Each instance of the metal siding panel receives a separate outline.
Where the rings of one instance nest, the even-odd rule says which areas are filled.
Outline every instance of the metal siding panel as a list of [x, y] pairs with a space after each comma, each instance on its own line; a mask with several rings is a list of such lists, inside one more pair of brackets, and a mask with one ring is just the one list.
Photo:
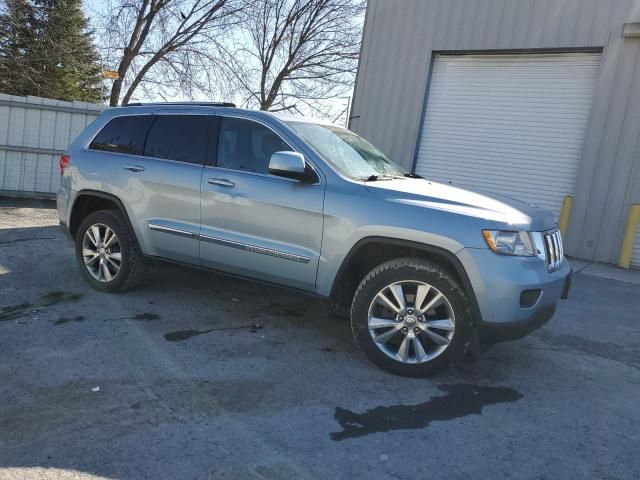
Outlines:
[[[412, 45], [413, 35], [412, 29], [406, 28], [394, 28], [391, 34], [391, 38], [397, 47], [389, 52], [388, 61], [388, 71], [385, 77], [386, 85], [384, 90], [391, 90], [394, 88], [402, 88], [403, 79], [395, 79], [395, 71], [401, 71], [406, 68], [410, 54], [410, 46]], [[398, 137], [391, 129], [384, 128], [379, 136], [386, 152], [393, 156], [398, 146]], [[415, 10], [418, 5], [409, 3], [407, 8], [402, 10], [398, 18], [401, 25], [407, 26], [412, 22], [415, 17]], [[393, 118], [402, 118], [402, 105], [393, 101], [393, 97], [386, 100], [386, 114]]]
[[549, 0], [535, 0], [529, 22], [526, 38], [526, 47], [528, 48], [544, 46], [543, 37], [543, 31], [549, 3]]
[[0, 189], [5, 189], [5, 184], [7, 176], [7, 152], [4, 150], [0, 149]]
[[447, 43], [446, 38], [448, 33], [449, 23], [449, 19], [451, 12], [451, 0], [438, 0], [437, 19], [438, 20], [434, 26], [434, 33], [432, 38], [434, 43], [432, 46], [433, 49], [446, 48], [445, 46]]
[[619, 105], [622, 117], [614, 154], [609, 156], [606, 150], [603, 158], [610, 158], [609, 181], [607, 187], [602, 219], [597, 240], [596, 258], [612, 263], [616, 261], [626, 226], [626, 218], [617, 212], [626, 212], [629, 207], [625, 203], [630, 186], [629, 180], [633, 175], [634, 162], [638, 162], [637, 142], [640, 137], [640, 42], [631, 42], [625, 42], [625, 50], [630, 58], [635, 56], [635, 61], [628, 60], [630, 72], [622, 74], [628, 76], [632, 81], [625, 106]]
[[[484, 48], [484, 42], [486, 35], [486, 29], [489, 22], [490, 14], [489, 4], [485, 1], [483, 1], [481, 6], [476, 13], [475, 17], [471, 43], [472, 43], [472, 48]], [[437, 48], [443, 50], [448, 49], [447, 45]], [[446, 29], [446, 24], [442, 26]]]
[[[375, 72], [370, 77], [372, 80], [368, 86], [369, 92], [365, 92], [368, 98], [375, 99], [366, 103], [366, 114], [360, 116], [364, 119], [362, 129], [373, 138], [380, 140], [384, 129], [380, 122], [374, 121], [374, 119], [380, 118], [383, 113], [383, 108], [386, 107], [387, 98], [385, 98], [384, 79], [389, 72], [387, 59], [390, 47], [389, 36], [395, 25], [389, 22], [385, 22], [384, 19], [389, 18], [394, 18], [388, 16], [391, 12], [381, 10], [390, 8], [383, 2], [375, 2], [376, 15], [372, 15], [372, 20], [371, 29], [372, 33], [371, 42], [371, 50], [375, 52], [372, 63], [372, 68]], [[387, 150], [387, 146], [380, 144], [380, 149]]]
[[500, 26], [503, 20], [505, 5], [505, 0], [491, 0], [488, 8], [490, 12], [486, 29], [485, 38], [483, 44], [484, 48], [491, 49], [496, 49], [500, 47], [499, 40]]
[[59, 179], [58, 162], [59, 157], [56, 155], [38, 154], [36, 155], [38, 167], [34, 187], [35, 192], [56, 192], [58, 186], [56, 183], [54, 189], [52, 189], [52, 179]]
[[67, 141], [67, 146], [83, 131], [85, 127], [85, 123], [86, 115], [82, 114], [72, 114], [71, 117], [69, 135]]
[[447, 32], [445, 41], [447, 45], [452, 45], [452, 48], [457, 49], [461, 47], [462, 27], [465, 15], [464, 9], [467, 8], [467, 0], [450, 0], [451, 8], [449, 23], [450, 27]]
[[550, 2], [547, 9], [542, 35], [542, 46], [547, 47], [553, 47], [559, 45], [557, 39], [564, 9], [565, 9], [568, 2], [555, 0]]
[[566, 0], [563, 4], [561, 18], [559, 22], [557, 36], [554, 44], [569, 47], [575, 46], [575, 33], [580, 13], [580, 0]]
[[10, 106], [0, 106], [0, 145], [7, 145], [8, 143], [9, 132], [10, 110]]
[[572, 194], [593, 97], [599, 64], [599, 54], [573, 53], [569, 54], [551, 54], [438, 56], [434, 65], [416, 172], [430, 179], [444, 183], [451, 182], [464, 187], [482, 188], [517, 197], [540, 205], [558, 214], [564, 195]]
[[37, 155], [32, 153], [22, 153], [22, 176], [20, 190], [27, 192], [34, 192], [35, 188], [37, 171]]
[[56, 117], [54, 135], [54, 149], [64, 150], [67, 146], [69, 141], [69, 134], [71, 123], [71, 114], [63, 112], [57, 112]]
[[519, 6], [523, 3], [520, 1], [506, 1], [504, 7], [504, 13], [499, 27], [498, 42], [499, 48], [511, 48], [512, 44], [515, 24]]
[[5, 176], [3, 184], [6, 190], [21, 190], [22, 164], [22, 153], [8, 151], [6, 155]]
[[484, 8], [483, 0], [469, 0], [465, 5], [463, 18], [461, 24], [460, 34], [458, 40], [458, 48], [463, 49], [470, 49], [474, 48], [472, 41], [472, 37], [473, 27], [475, 23], [476, 14], [479, 8]]
[[23, 143], [23, 146], [34, 147], [38, 147], [39, 140], [40, 118], [40, 111], [33, 109], [26, 109], [25, 126]]
[[597, 9], [594, 15], [594, 23], [593, 21], [589, 43], [591, 45], [606, 45], [608, 41], [613, 9], [621, 4], [623, 0], [618, 0], [613, 3], [613, 8], [611, 3], [603, 1], [597, 4]]
[[613, 87], [615, 83], [620, 61], [621, 40], [617, 40], [609, 45], [603, 52], [601, 68], [594, 98], [590, 122], [583, 149], [582, 159], [576, 185], [576, 194], [569, 222], [569, 226], [565, 240], [565, 246], [570, 253], [581, 258], [593, 258], [595, 238], [587, 236], [585, 229], [587, 224], [587, 215], [591, 216], [590, 203], [597, 192], [593, 192], [593, 184], [599, 159], [599, 150], [603, 140], [603, 134], [608, 124], [613, 94]]
[[[98, 116], [103, 106], [88, 104], [84, 102], [66, 102], [36, 97], [22, 97], [0, 94], [0, 170], [0, 189], [30, 192], [55, 193], [59, 185], [59, 175], [57, 169], [58, 154], [40, 153], [37, 149], [56, 150], [62, 151], [79, 132], [83, 130], [88, 123]], [[35, 148], [36, 152], [19, 152], [19, 148]]]
[[530, 27], [531, 17], [534, 7], [534, 0], [521, 0], [517, 13], [516, 20], [514, 26], [514, 31], [511, 48], [525, 48], [528, 46], [526, 40], [527, 34]]
[[604, 209], [609, 191], [611, 175], [619, 143], [627, 106], [631, 89], [637, 54], [636, 49], [631, 48], [628, 43], [624, 41], [616, 70], [616, 77], [611, 86], [612, 94], [608, 109], [606, 124], [602, 131], [601, 142], [593, 153], [595, 165], [590, 191], [587, 196], [582, 197], [588, 204], [585, 213], [585, 224], [583, 229], [581, 254], [597, 260], [609, 261], [609, 258], [599, 255], [598, 242], [605, 213]]
[[[420, 16], [421, 9], [419, 3], [412, 3], [410, 8], [408, 8], [409, 16], [407, 20], [407, 35], [405, 51], [400, 68], [405, 71], [414, 72], [424, 68], [428, 62], [428, 52], [424, 52], [420, 45], [426, 44], [425, 33], [429, 31], [429, 27], [435, 19], [428, 18], [425, 29], [425, 19]], [[416, 120], [405, 114], [405, 105], [401, 102], [392, 102], [395, 108], [394, 115], [398, 122], [398, 129], [390, 131], [390, 140], [389, 155], [393, 158], [399, 157], [406, 148], [406, 144], [412, 140], [407, 136], [415, 128]], [[419, 91], [420, 83], [416, 75], [402, 75], [398, 80], [397, 87], [399, 91], [406, 92]]]
[[25, 109], [21, 107], [15, 107], [10, 109], [9, 116], [8, 134], [7, 143], [9, 145], [16, 145], [20, 146], [24, 145], [25, 117]]
[[40, 137], [39, 144], [40, 148], [46, 148], [55, 149], [55, 134], [56, 116], [56, 112], [50, 111], [42, 111], [42, 122], [40, 130]]

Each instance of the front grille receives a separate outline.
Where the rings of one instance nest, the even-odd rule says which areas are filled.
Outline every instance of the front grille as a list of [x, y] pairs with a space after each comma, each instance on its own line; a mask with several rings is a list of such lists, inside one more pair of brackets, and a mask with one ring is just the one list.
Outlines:
[[546, 254], [547, 267], [549, 271], [557, 270], [561, 265], [564, 258], [564, 254], [560, 230], [555, 231], [544, 235], [544, 239]]

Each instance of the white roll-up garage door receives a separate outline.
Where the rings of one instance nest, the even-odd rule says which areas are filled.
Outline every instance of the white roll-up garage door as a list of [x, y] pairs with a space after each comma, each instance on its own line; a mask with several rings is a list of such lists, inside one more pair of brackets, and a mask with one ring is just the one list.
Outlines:
[[600, 63], [600, 53], [555, 53], [549, 54], [452, 55], [437, 55], [434, 60], [425, 114], [416, 163], [416, 173], [437, 181], [482, 189], [520, 198], [559, 213], [564, 195], [572, 195], [591, 109], [593, 96]]

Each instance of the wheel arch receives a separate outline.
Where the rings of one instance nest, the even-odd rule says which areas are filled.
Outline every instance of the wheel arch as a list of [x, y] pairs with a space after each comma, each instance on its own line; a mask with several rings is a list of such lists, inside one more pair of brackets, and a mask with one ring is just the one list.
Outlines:
[[450, 251], [444, 248], [403, 239], [375, 236], [370, 236], [362, 239], [355, 244], [346, 255], [338, 270], [333, 282], [330, 295], [331, 302], [342, 307], [348, 307], [358, 285], [367, 273], [381, 263], [395, 258], [415, 256], [431, 260], [445, 268], [458, 279], [469, 301], [474, 323], [476, 325], [482, 320], [478, 303], [472, 285], [465, 269], [458, 257]]
[[93, 212], [100, 210], [118, 210], [129, 228], [137, 242], [137, 237], [130, 221], [129, 216], [121, 200], [115, 195], [99, 191], [85, 189], [78, 192], [74, 200], [71, 210], [69, 222], [69, 230], [73, 239], [79, 225], [86, 216]]

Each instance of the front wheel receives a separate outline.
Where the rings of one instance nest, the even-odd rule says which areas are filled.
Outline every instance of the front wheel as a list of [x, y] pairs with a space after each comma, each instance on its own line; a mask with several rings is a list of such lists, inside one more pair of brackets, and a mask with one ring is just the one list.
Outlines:
[[143, 280], [145, 269], [144, 258], [138, 246], [133, 233], [118, 212], [111, 210], [104, 210], [90, 213], [80, 224], [76, 234], [75, 243], [76, 259], [83, 276], [92, 287], [103, 292], [113, 292], [122, 291], [135, 287]]
[[445, 269], [436, 264], [420, 258], [400, 258], [383, 263], [370, 272], [362, 281], [355, 294], [351, 311], [351, 323], [354, 336], [359, 346], [371, 361], [383, 369], [395, 374], [412, 377], [423, 377], [441, 372], [457, 362], [465, 352], [471, 337], [473, 326], [469, 304], [463, 291], [453, 276]]

